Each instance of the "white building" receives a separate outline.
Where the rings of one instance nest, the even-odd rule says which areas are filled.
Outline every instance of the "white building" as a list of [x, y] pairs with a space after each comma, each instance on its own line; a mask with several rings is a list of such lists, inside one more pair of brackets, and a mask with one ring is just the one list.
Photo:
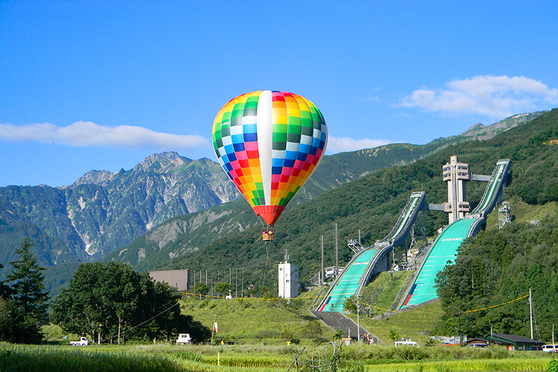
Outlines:
[[299, 294], [298, 289], [298, 266], [288, 263], [288, 254], [286, 253], [285, 257], [285, 261], [280, 263], [278, 269], [278, 296], [282, 298], [295, 298]]

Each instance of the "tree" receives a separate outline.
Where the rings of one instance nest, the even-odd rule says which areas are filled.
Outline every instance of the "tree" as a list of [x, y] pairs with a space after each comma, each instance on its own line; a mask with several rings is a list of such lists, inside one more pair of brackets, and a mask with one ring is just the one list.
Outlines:
[[336, 331], [333, 338], [335, 339], [333, 340], [341, 340], [342, 336], [343, 338], [344, 332], [342, 329], [340, 329]]
[[343, 303], [343, 309], [349, 313], [356, 313], [357, 311], [357, 305], [356, 301], [355, 296], [350, 296], [352, 297], [346, 297], [346, 298]]
[[9, 263], [13, 266], [11, 272], [6, 278], [6, 284], [0, 281], [0, 340], [16, 343], [41, 343], [42, 335], [39, 327], [47, 321], [47, 306], [48, 294], [45, 290], [42, 272], [45, 269], [37, 265], [37, 258], [31, 251], [33, 244], [27, 237], [15, 251], [20, 259]]
[[209, 287], [204, 283], [198, 282], [200, 283], [196, 283], [193, 287], [193, 293], [201, 295], [200, 296], [200, 300], [202, 296], [202, 295], [206, 295], [208, 293], [209, 289]]
[[13, 327], [13, 323], [12, 310], [10, 306], [12, 303], [0, 296], [0, 341], [7, 341], [11, 340], [11, 331]]
[[[9, 287], [5, 284], [3, 280], [0, 280], [0, 298], [7, 298], [9, 294]], [[4, 265], [0, 264], [0, 272], [2, 268], [3, 269]]]
[[228, 283], [220, 282], [215, 285], [215, 290], [219, 295], [223, 295], [223, 293], [224, 293], [228, 294], [230, 287]]
[[317, 342], [317, 339], [321, 338], [323, 333], [323, 328], [319, 321], [315, 320], [309, 320], [311, 321], [307, 322], [303, 329], [304, 334], [308, 336], [313, 342]]
[[280, 335], [281, 338], [286, 340], [294, 344], [299, 344], [300, 340], [301, 339], [297, 338], [293, 332], [287, 328], [284, 328]]
[[390, 330], [389, 335], [388, 337], [395, 342], [396, 341], [400, 338], [400, 336], [397, 331], [393, 330]]
[[284, 305], [286, 309], [290, 311], [297, 316], [302, 318], [302, 311], [304, 307], [304, 303], [302, 299], [293, 298], [293, 299], [284, 300]]
[[32, 318], [43, 324], [46, 322], [48, 294], [45, 289], [43, 282], [43, 274], [44, 268], [37, 265], [37, 258], [31, 250], [33, 243], [29, 238], [26, 238], [19, 248], [15, 250], [20, 259], [9, 263], [12, 267], [12, 271], [7, 277], [7, 281], [10, 285], [10, 296], [22, 316]]

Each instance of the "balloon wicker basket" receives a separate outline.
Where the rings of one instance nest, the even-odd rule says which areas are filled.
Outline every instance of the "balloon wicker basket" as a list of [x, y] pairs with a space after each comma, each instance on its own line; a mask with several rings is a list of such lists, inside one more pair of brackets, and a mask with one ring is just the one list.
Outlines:
[[262, 234], [262, 240], [265, 241], [272, 241], [274, 240], [274, 236], [272, 231], [264, 231]]

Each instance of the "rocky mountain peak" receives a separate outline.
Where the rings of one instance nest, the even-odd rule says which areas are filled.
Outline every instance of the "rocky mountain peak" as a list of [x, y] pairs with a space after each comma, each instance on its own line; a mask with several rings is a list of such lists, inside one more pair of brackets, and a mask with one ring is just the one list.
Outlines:
[[164, 172], [170, 168], [174, 168], [183, 166], [189, 164], [194, 160], [181, 156], [175, 152], [164, 152], [162, 153], [154, 154], [147, 157], [133, 168], [133, 171], [145, 171], [150, 170], [158, 172]]
[[480, 130], [486, 127], [485, 125], [479, 122], [475, 124], [466, 130], [462, 135], [467, 135], [468, 133]]
[[109, 171], [105, 170], [97, 171], [99, 170], [92, 170], [76, 180], [70, 187], [75, 187], [82, 184], [94, 184], [102, 186], [105, 186], [112, 181], [116, 173], [113, 173]]

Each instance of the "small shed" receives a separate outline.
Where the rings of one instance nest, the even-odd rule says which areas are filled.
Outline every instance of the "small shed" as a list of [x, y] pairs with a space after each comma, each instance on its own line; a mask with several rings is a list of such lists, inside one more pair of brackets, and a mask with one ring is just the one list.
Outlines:
[[488, 334], [483, 338], [493, 343], [508, 346], [509, 349], [518, 350], [539, 350], [545, 342], [538, 341], [526, 337], [508, 334], [492, 333], [494, 334]]

